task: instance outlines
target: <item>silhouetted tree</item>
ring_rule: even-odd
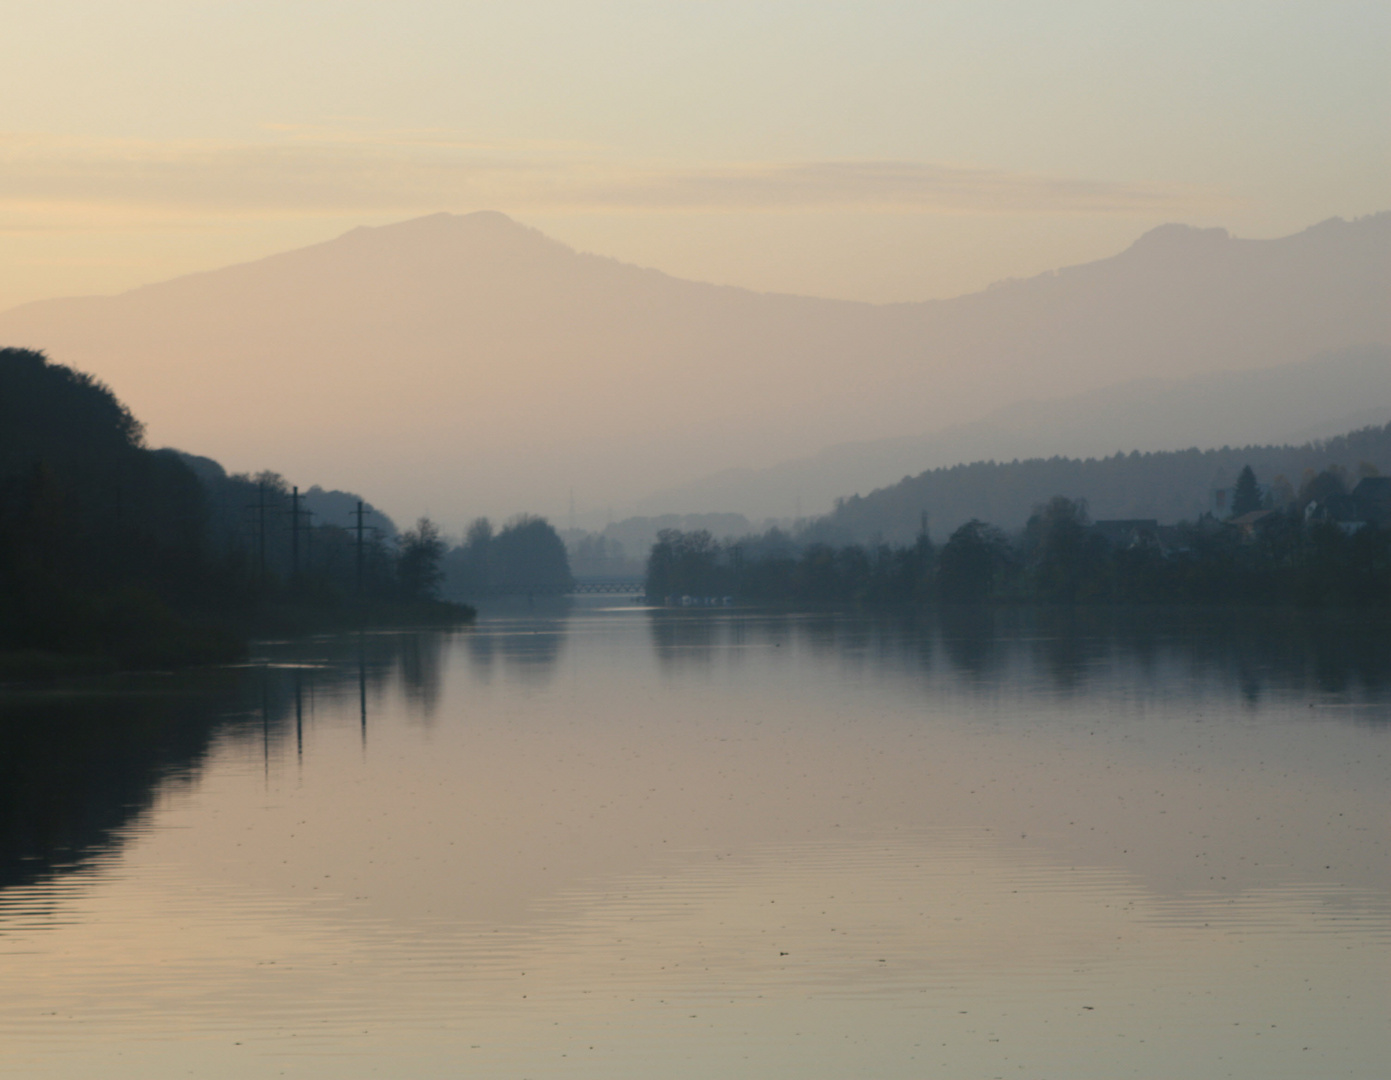
[[[1254,471],[1248,463],[1240,472],[1234,491],[1231,512],[1234,517],[1262,509],[1262,497]]]
[[[495,534],[487,518],[478,518],[470,525],[463,544],[446,555],[444,561],[448,593],[464,597],[569,592],[574,584],[564,543],[554,528],[543,518],[520,514]]]
[[[1348,491],[1342,471],[1330,468],[1310,476],[1306,476],[1299,493],[1299,504],[1302,509],[1312,503],[1324,504],[1331,497],[1344,495]]]
[[[401,535],[397,563],[397,575],[401,590],[406,597],[414,599],[433,598],[444,575],[440,564],[446,548],[438,528],[428,517],[421,517],[413,528]]]
[[[498,589],[504,594],[567,593],[574,585],[564,544],[555,529],[546,519],[529,515],[521,515],[508,522],[493,540],[492,548]]]
[[[231,647],[220,635],[202,633],[184,623],[188,611],[223,600],[216,571],[203,551],[205,511],[199,480],[175,455],[145,449],[140,425],[109,389],[91,377],[51,362],[39,351],[0,348],[0,647],[100,653],[133,663],[154,651],[170,660],[222,653]]]
[[[1035,597],[1049,601],[1067,603],[1095,597],[1101,586],[1098,573],[1105,561],[1106,554],[1103,542],[1089,532],[1085,501],[1056,496],[1037,510],[1025,528],[1024,541],[1027,562]]]
[[[1006,557],[1006,538],[1000,530],[975,518],[957,529],[950,537],[940,553],[938,577],[942,598],[950,602],[978,602],[990,596],[998,573]]]
[[[720,573],[721,547],[708,531],[700,530],[688,532],[672,529],[660,530],[649,557],[646,576],[646,591],[651,598],[675,595],[710,596],[726,591]]]

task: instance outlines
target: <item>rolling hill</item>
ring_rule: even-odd
[[[836,500],[882,488],[905,476],[958,463],[1054,457],[1097,458],[1135,450],[1146,452],[1256,445],[1300,445],[1391,421],[1391,346],[1373,345],[1330,352],[1304,362],[1251,371],[1222,372],[1179,379],[1143,379],[1064,398],[1022,401],[967,424],[955,425],[925,436],[865,441],[829,447],[816,454],[765,469],[732,469],[644,497],[637,506],[640,513],[729,511],[753,516],[813,516],[830,511]]]

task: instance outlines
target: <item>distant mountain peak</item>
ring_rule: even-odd
[[[377,226],[362,226],[351,230],[327,244],[372,251],[395,250],[409,251],[488,249],[548,251],[556,254],[573,252],[568,246],[500,212],[488,210],[461,214],[439,212],[403,221]]]
[[[1156,227],[1143,234],[1127,249],[1127,253],[1140,252],[1193,250],[1198,247],[1206,248],[1231,241],[1233,236],[1222,227],[1205,228],[1179,223],[1168,223]]]
[[[365,234],[384,236],[460,234],[499,236],[540,237],[544,235],[535,229],[520,223],[502,212],[486,210],[460,214],[442,211],[406,220],[378,226],[363,226],[354,229],[344,235]]]

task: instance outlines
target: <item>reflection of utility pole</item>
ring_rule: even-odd
[[[364,754],[366,749],[367,733],[367,709],[365,663],[365,635],[360,645],[358,671],[359,679],[359,692],[361,739]]]
[[[297,670],[295,674],[295,701],[296,723],[297,753],[297,761],[302,770],[303,746],[303,713],[301,673]]]
[[[269,763],[269,696],[266,670],[263,665],[261,673],[262,704],[261,702],[263,745],[264,777],[265,783],[268,789]]]

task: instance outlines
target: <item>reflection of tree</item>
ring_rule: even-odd
[[[951,663],[963,673],[975,679],[982,679],[996,671],[1001,665],[1000,653],[1003,642],[997,624],[1001,609],[985,606],[967,605],[963,606],[943,606],[939,615],[943,648]]]
[[[1322,612],[1317,611],[1150,608],[1052,608],[1020,609],[1037,659],[1057,687],[1075,690],[1099,672],[1110,671],[1117,664],[1129,665],[1144,682],[1190,681],[1199,676],[1234,687],[1252,704],[1274,689],[1303,693],[1346,694],[1357,690],[1379,701],[1391,687],[1391,622],[1385,615],[1368,612]]]
[[[1071,691],[1084,684],[1088,671],[1096,666],[1111,649],[1115,628],[1114,613],[1110,611],[1078,609],[1067,607],[1049,607],[1030,610],[1031,640],[1035,653],[1058,688]]]
[[[0,695],[0,889],[75,869],[119,844],[129,827],[169,785],[196,780],[214,742],[224,739],[264,749],[268,762],[285,746],[298,746],[317,695],[364,703],[367,715],[397,675],[406,696],[432,710],[439,696],[446,632],[410,634],[373,633],[334,639],[307,639],[263,646],[263,663],[245,667],[187,671],[175,677],[128,676],[109,684],[104,693],[31,692]]]
[[[260,688],[254,672],[244,669],[221,671],[193,680],[197,684],[153,694],[137,680],[108,695],[35,694],[6,701],[0,711],[0,888],[44,877],[54,866],[76,867],[113,842],[118,831],[152,804],[157,789],[171,782],[195,777],[215,736],[230,729],[260,730]],[[292,689],[281,678],[277,718],[283,718],[292,699]]]
[[[438,704],[443,667],[442,660],[446,643],[453,635],[441,632],[414,632],[397,635],[400,660],[401,683],[407,699],[420,706],[426,718],[432,717]]]
[[[675,668],[685,666],[709,667],[716,651],[716,645],[721,643],[722,630],[729,622],[709,611],[690,611],[655,609],[649,612],[648,628],[659,663],[664,667]]]
[[[476,677],[488,682],[497,674],[532,683],[546,682],[551,677],[564,647],[568,630],[568,619],[562,618],[502,620],[466,631],[466,638],[470,665]],[[558,610],[569,612],[567,605]]]
[[[648,613],[648,629],[656,656],[664,668],[707,668],[718,654],[746,641],[797,646],[821,660],[836,658],[849,669],[871,664],[888,670],[913,671],[935,685],[937,654],[944,656],[952,673],[977,687],[990,688],[1041,676],[1058,689],[1072,694],[1124,670],[1128,680],[1167,691],[1199,681],[1228,686],[1253,703],[1272,691],[1363,695],[1376,701],[1391,697],[1391,620],[1375,612],[1315,613],[1292,611],[1134,607],[945,605],[937,609],[915,609],[757,614],[657,609]]]
[[[815,612],[805,616],[796,623],[799,640],[815,654],[828,657],[834,654],[842,656],[853,649],[857,640],[862,646],[867,637],[867,621],[860,619],[843,619],[826,612]]]

